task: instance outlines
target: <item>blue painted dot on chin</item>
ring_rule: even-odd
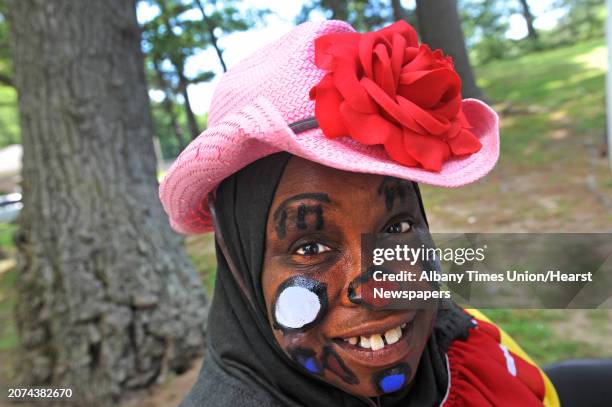
[[[407,384],[412,372],[410,367],[407,363],[403,363],[388,369],[386,369],[376,373],[373,377],[374,384],[381,393],[391,393],[399,390]]]
[[[318,374],[321,372],[321,368],[319,364],[319,363],[315,357],[311,357],[304,360],[302,361],[304,368],[314,374]]]
[[[312,349],[298,347],[289,350],[289,353],[292,359],[306,370],[311,373],[317,375],[321,375],[323,372],[323,368],[321,364],[318,360],[316,354]]]
[[[385,377],[381,379],[379,384],[382,391],[388,393],[396,391],[400,389],[404,384],[406,379],[404,374],[396,374],[394,375],[385,376]]]

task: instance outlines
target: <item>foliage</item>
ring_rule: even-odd
[[[606,13],[605,0],[556,0],[555,7],[566,9],[566,14],[560,19],[556,28],[549,33],[548,40],[551,46],[555,46],[573,44],[594,38],[603,37],[605,33],[605,23]]]
[[[502,4],[502,2],[495,0],[460,0],[459,4],[459,8],[462,20],[462,27],[466,40],[467,46],[470,50],[471,58],[476,65],[483,64],[495,59],[501,59],[507,56],[509,50],[507,46],[509,41],[506,37],[506,33],[509,27],[507,17],[509,13],[509,9]]]
[[[9,29],[6,17],[6,6],[4,0],[0,0],[0,84],[10,86],[12,81],[12,70],[10,60],[9,33]]]
[[[17,104],[16,93],[12,85],[12,71],[10,55],[9,38],[9,28],[6,19],[6,9],[4,0],[0,0],[0,148],[13,144],[19,143],[20,139],[19,132],[19,122],[17,110]]]
[[[181,150],[174,132],[175,131],[171,122],[171,117],[160,102],[151,101],[151,111],[155,130],[155,134],[159,141],[163,158],[170,159],[177,157]],[[178,122],[178,126],[185,132],[187,128],[186,117],[183,110],[183,106],[177,102],[173,102],[171,107],[175,114]],[[207,114],[202,115],[196,115],[199,124],[204,128],[206,127],[207,118]]]
[[[17,98],[15,89],[10,86],[4,86],[0,83],[0,149],[12,144],[20,143],[19,120],[17,106]]]
[[[314,12],[322,13],[328,19],[337,19],[346,21],[352,25],[357,31],[368,31],[378,29],[399,19],[397,12],[395,12],[391,1],[385,0],[351,0],[347,1],[331,0],[310,0],[305,3],[296,19],[296,23],[298,24],[309,20]],[[416,26],[414,14],[408,10],[403,10],[406,14],[408,20],[411,24]]]
[[[226,69],[222,51],[217,42],[220,37],[233,32],[246,30],[258,24],[266,12],[262,11],[242,11],[236,6],[238,2],[233,0],[205,2],[198,0],[146,0],[147,5],[157,8],[157,14],[143,24],[143,47],[146,57],[147,76],[150,89],[160,91],[163,96],[162,103],[153,103],[152,109],[158,137],[165,157],[174,157],[187,142],[201,131],[203,124],[194,114],[191,109],[187,89],[190,85],[211,80],[215,75],[214,71],[199,70],[190,76],[186,69],[189,58],[212,46],[215,50],[222,70]],[[192,136],[185,138],[184,133]],[[183,108],[178,110],[177,104]]]

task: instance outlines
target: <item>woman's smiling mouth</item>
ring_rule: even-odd
[[[369,367],[384,367],[398,362],[406,357],[411,348],[411,342],[416,314],[409,321],[403,322],[396,326],[386,327],[375,333],[366,333],[356,336],[342,337],[334,338],[332,341],[339,354],[359,364]]]

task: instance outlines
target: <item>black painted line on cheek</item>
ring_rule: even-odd
[[[382,393],[391,393],[399,390],[407,384],[412,374],[412,370],[408,364],[402,363],[391,368],[380,371],[373,375],[372,380],[373,385]]]
[[[329,370],[338,376],[344,381],[349,384],[354,385],[359,383],[359,380],[353,372],[348,368],[344,362],[336,352],[330,347],[326,346],[323,350],[322,355],[322,364],[325,369]]]
[[[328,305],[327,286],[326,284],[315,280],[305,276],[293,276],[283,282],[278,288],[272,304],[273,328],[279,330],[285,335],[290,333],[304,331],[320,321],[324,317],[327,312]],[[278,301],[282,293],[287,289],[292,288],[293,287],[297,287],[305,289],[316,295],[320,306],[317,314],[312,321],[310,321],[299,327],[294,327],[286,326],[278,321],[277,312]],[[300,312],[300,310],[295,310],[296,314]]]
[[[316,375],[323,375],[324,372],[323,367],[317,358],[315,350],[299,347],[288,349],[288,352],[293,361],[295,362],[309,373]]]

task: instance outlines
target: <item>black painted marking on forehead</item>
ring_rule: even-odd
[[[332,203],[328,195],[324,193],[303,193],[291,197],[282,202],[273,213],[273,219],[276,224],[276,231],[279,238],[282,239],[286,236],[287,206],[292,202],[302,200],[315,200],[324,203]],[[296,227],[303,230],[307,228],[306,219],[307,214],[315,214],[316,218],[316,222],[315,226],[316,230],[322,230],[324,226],[323,209],[321,204],[315,205],[306,205],[305,203],[301,203],[298,208],[296,219]]]
[[[323,211],[322,205],[312,205],[308,206],[303,203],[301,203],[298,208],[296,223],[296,228],[303,230],[307,229],[306,218],[307,214],[315,214],[316,218],[316,222],[315,227],[316,230],[322,230],[324,226]]]
[[[340,357],[330,346],[326,346],[323,350],[322,355],[322,363],[324,367],[332,372],[338,376],[344,381],[349,384],[354,385],[359,383],[359,380],[355,374],[348,368],[344,362]]]
[[[408,196],[412,187],[412,183],[413,182],[393,177],[385,177],[378,188],[378,195],[384,195],[386,211],[392,211],[395,200],[398,199],[403,203]]]
[[[273,321],[273,328],[279,330],[284,334],[299,331],[304,331],[321,320],[327,312],[328,305],[327,288],[326,284],[305,276],[293,276],[282,283],[278,288],[272,305]]]

